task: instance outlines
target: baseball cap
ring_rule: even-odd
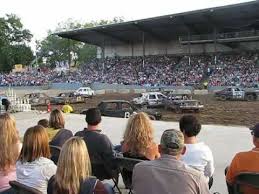
[[[258,138],[259,138],[259,123],[256,124],[256,125],[250,128],[251,132],[252,135]]]
[[[172,129],[168,129],[163,132],[160,142],[160,146],[165,149],[170,149],[171,152],[175,152],[176,153],[180,151],[181,151],[184,146],[184,137],[182,132],[178,130]]]

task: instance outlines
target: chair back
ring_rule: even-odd
[[[144,160],[132,158],[125,157],[119,156],[117,156],[116,159],[116,161],[121,173],[123,181],[125,185],[126,189],[130,189],[130,193],[131,193],[132,185],[132,179],[133,169],[136,164],[140,162],[143,162]]]
[[[235,182],[235,186],[234,193],[237,194],[247,193],[251,194],[255,193],[259,193],[259,172],[243,172],[238,174]]]
[[[38,190],[31,187],[25,185],[16,181],[10,181],[9,183],[11,187],[15,192],[15,194],[42,194],[42,192],[38,191]]]
[[[51,160],[56,164],[57,164],[61,149],[61,147],[52,145],[49,145],[51,154]]]
[[[145,161],[144,160],[132,158],[124,157],[120,156],[116,156],[116,161],[119,167],[125,169],[129,171],[133,171],[134,166],[138,163],[141,162]]]

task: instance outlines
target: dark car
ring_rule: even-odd
[[[73,92],[64,92],[59,94],[57,95],[59,96],[53,97],[50,99],[52,104],[68,104],[66,103],[71,104],[76,103],[85,102],[85,100],[86,98],[80,95],[78,95]]]
[[[253,89],[246,89],[246,90],[241,88],[235,87],[229,87],[222,90],[221,91],[215,92],[214,97],[218,100],[223,100],[221,101],[230,100],[241,100],[254,101],[259,99],[259,90]]]
[[[163,117],[162,116],[160,112],[157,112],[151,109],[139,109],[129,102],[128,101],[120,100],[107,100],[100,103],[99,103],[97,107],[100,109],[102,116],[116,117],[125,118],[129,117],[131,115],[135,112],[143,112],[147,113],[152,120],[159,120]],[[81,114],[85,114],[86,110],[85,110],[81,112]]]
[[[29,103],[32,105],[48,105],[46,104],[50,103],[50,97],[44,93],[39,93],[39,92],[37,93],[30,93],[25,95],[24,98],[29,99]]]

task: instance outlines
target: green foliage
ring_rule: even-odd
[[[66,21],[58,24],[56,30],[47,32],[49,35],[42,41],[38,45],[39,48],[37,52],[37,55],[39,58],[38,62],[42,61],[41,65],[46,65],[53,68],[57,62],[68,62],[69,64],[76,65],[82,64],[96,57],[97,53],[97,48],[96,46],[72,40],[61,38],[53,34],[57,32],[73,30],[77,29],[88,28],[100,25],[105,25],[115,23],[123,22],[123,18],[119,17],[115,17],[112,21],[106,20],[94,21],[87,23],[82,24],[80,22],[69,19]],[[76,59],[72,59],[72,55],[76,56]],[[46,64],[43,63],[45,60]]]
[[[14,64],[21,63],[19,64],[29,65],[33,59],[33,54],[31,48],[25,44],[31,41],[32,35],[29,30],[23,28],[23,26],[20,20],[16,15],[10,14],[0,18],[0,71],[8,72],[12,69]]]

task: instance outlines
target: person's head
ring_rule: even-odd
[[[39,120],[37,125],[40,125],[44,127],[44,128],[48,128],[49,126],[49,121],[46,119],[43,119]]]
[[[159,148],[159,152],[162,154],[165,154],[175,156],[178,160],[180,157],[180,156],[184,154],[186,150],[184,143],[184,136],[182,132],[174,129],[169,129],[164,131],[161,137]]]
[[[52,111],[50,115],[49,122],[49,126],[50,128],[59,129],[64,128],[65,124],[65,122],[62,111],[61,111],[57,109],[56,109]]]
[[[41,157],[50,158],[49,140],[47,131],[46,130],[43,126],[37,125],[36,126],[28,128],[25,133],[24,135],[24,139],[22,148],[19,159],[22,162],[31,162]]]
[[[183,133],[186,137],[190,137],[197,136],[199,133],[201,129],[201,125],[197,118],[195,116],[191,115],[183,115],[185,116],[181,117],[179,124],[181,132],[183,132]]]
[[[97,108],[91,108],[87,110],[86,113],[86,117],[85,119],[88,125],[91,126],[96,126],[100,124],[101,120],[101,113],[99,109]]]
[[[127,124],[123,139],[125,144],[129,147],[129,151],[136,154],[145,154],[146,149],[153,143],[153,127],[150,119],[146,113],[140,112],[130,117]]]
[[[254,126],[250,128],[252,136],[253,136],[253,143],[258,149],[259,147],[259,123]]]
[[[82,181],[86,179],[90,176],[91,176],[91,167],[90,160],[87,148],[85,143],[83,139],[79,137],[73,137],[68,140],[65,143],[62,147],[62,148],[57,165],[57,170],[55,178],[55,187],[56,191],[54,193],[58,194],[59,193],[79,193],[80,183],[80,181]]]
[[[0,158],[0,170],[4,172],[7,172],[11,167],[11,166],[15,165],[17,159],[19,155],[19,144],[18,146],[19,141],[19,137],[17,129],[15,120],[10,114],[6,113],[0,115],[0,148],[1,146],[0,153],[1,157]]]

